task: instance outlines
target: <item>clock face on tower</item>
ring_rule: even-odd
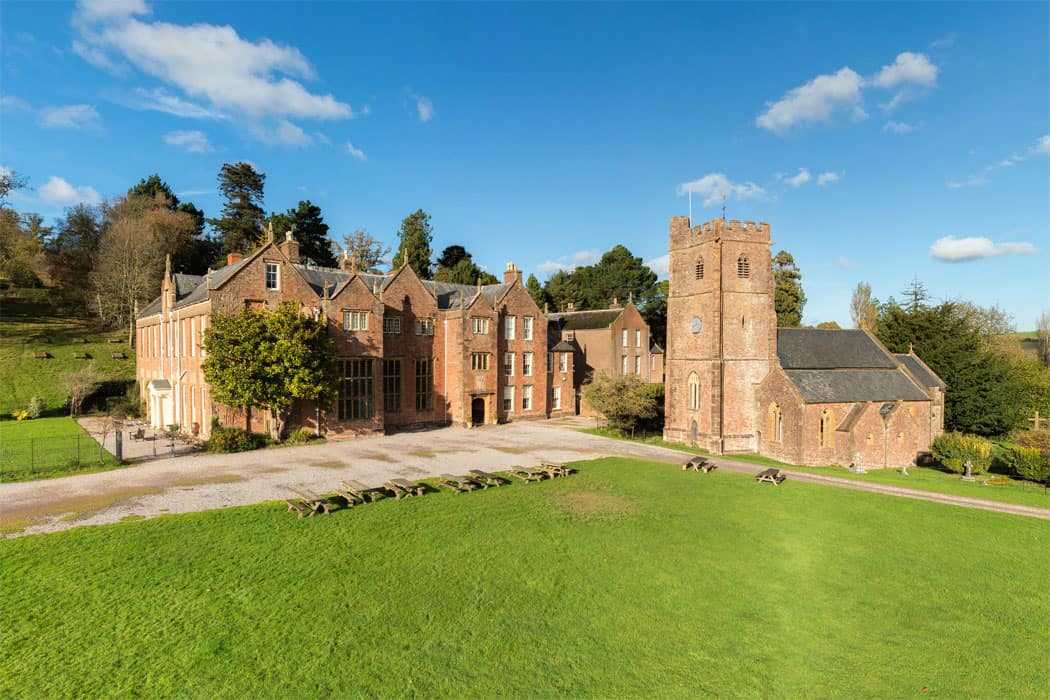
[[[694,316],[691,322],[691,329],[693,333],[699,333],[701,329],[701,318]]]

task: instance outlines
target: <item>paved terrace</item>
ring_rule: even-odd
[[[15,536],[51,532],[79,526],[117,522],[128,516],[147,517],[237,506],[284,499],[297,487],[327,493],[343,479],[355,479],[374,486],[394,477],[417,479],[448,473],[464,473],[473,467],[495,472],[516,465],[531,466],[544,460],[563,462],[619,455],[680,464],[686,457],[681,451],[578,433],[574,428],[592,423],[578,418],[469,429],[452,427],[307,446],[263,450],[225,455],[197,454],[160,459],[117,470],[37,481],[0,484],[0,516],[6,526],[26,524]],[[791,479],[1050,520],[1050,509],[961,497],[784,469]],[[765,467],[715,458],[711,459],[723,470],[756,474]]]

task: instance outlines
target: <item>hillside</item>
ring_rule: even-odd
[[[63,315],[51,303],[47,289],[21,290],[6,290],[0,298],[0,417],[7,419],[13,411],[24,408],[35,393],[45,399],[47,415],[60,415],[67,400],[63,379],[69,371],[91,365],[109,380],[118,381],[134,380],[135,371],[134,350],[128,346],[125,333],[99,330],[92,319]],[[113,359],[112,353],[124,353],[125,359]],[[36,359],[37,352],[47,353],[47,359]],[[77,359],[74,355],[83,355],[85,359]]]
[[[1037,358],[1037,339],[1038,335],[1036,331],[1028,331],[1005,334],[1001,335],[999,339],[1006,348],[1019,351],[1025,355],[1034,359]]]

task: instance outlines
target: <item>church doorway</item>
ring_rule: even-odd
[[[485,399],[481,397],[476,397],[472,399],[471,406],[471,423],[475,426],[485,424]]]
[[[698,440],[698,425],[695,420],[691,422],[690,435],[690,445],[697,446]]]

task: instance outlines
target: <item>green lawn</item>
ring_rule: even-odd
[[[987,485],[982,482],[991,477],[1006,477],[1000,474],[979,474],[975,482],[963,482],[959,475],[936,468],[908,466],[908,476],[901,474],[899,469],[874,469],[865,474],[855,474],[843,467],[807,467],[793,465],[758,455],[716,455],[718,458],[762,466],[780,467],[800,471],[948,494],[1004,502],[1050,508],[1050,489],[1036,483],[1010,478],[1006,484]],[[680,444],[667,442],[656,436],[650,436],[636,441],[695,454],[711,454],[705,450]],[[633,441],[609,429],[594,428],[581,431],[614,439]]]
[[[791,481],[774,488],[733,472],[685,473],[671,465],[612,458],[576,464],[581,472],[569,478],[453,496],[445,493],[397,502],[389,500],[299,521],[278,503],[73,530],[0,542],[0,602],[1,696],[16,698],[59,696],[302,697],[357,696],[472,697],[1045,697],[1050,643],[1050,522]]]
[[[91,365],[101,374],[112,380],[133,380],[135,375],[134,350],[128,346],[126,332],[98,332],[92,320],[61,315],[48,303],[47,290],[15,290],[0,300],[0,416],[9,417],[13,411],[24,409],[32,396],[39,395],[44,399],[49,412],[65,406],[68,395],[63,385],[63,376],[71,370]],[[35,359],[34,354],[37,350],[50,354],[49,359]],[[123,352],[127,359],[112,359],[112,352]],[[92,359],[74,359],[74,353],[85,353]],[[121,343],[109,343],[109,338],[120,339]],[[87,343],[76,343],[73,339],[84,339]],[[10,302],[12,295],[21,301]],[[50,342],[40,342],[44,337]]]
[[[98,443],[70,417],[53,417],[19,421],[0,421],[0,481],[16,481],[51,477],[115,467],[119,465],[114,456],[105,451],[100,452]]]

